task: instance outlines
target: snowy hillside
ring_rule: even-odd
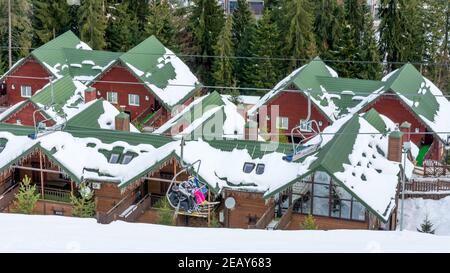
[[[55,216],[30,216],[11,214],[0,214],[1,230],[3,234],[11,234],[0,238],[0,252],[175,252],[326,252],[450,252],[450,236],[439,236],[406,231],[405,232],[369,231],[364,230],[352,231],[347,230],[325,231],[277,231],[255,230],[171,227],[157,225],[117,222],[107,225],[97,224],[94,219],[85,219]]]

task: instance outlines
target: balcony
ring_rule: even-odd
[[[44,195],[42,198],[42,193],[41,188],[40,186],[36,186],[38,191],[41,195],[40,199],[43,200],[48,201],[52,201],[66,203],[71,203],[70,196],[71,196],[71,192],[67,190],[64,190],[52,188],[46,188],[44,185]]]

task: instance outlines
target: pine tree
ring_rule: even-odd
[[[429,219],[427,214],[422,224],[420,229],[417,228],[417,231],[422,233],[426,233],[433,234],[435,233],[435,229],[433,229],[433,225]]]
[[[108,26],[105,33],[107,42],[107,48],[112,51],[120,51],[124,52],[128,50],[133,46],[133,33],[137,26],[137,22],[135,18],[128,11],[128,3],[122,3],[114,5],[109,8],[109,14],[111,15],[108,19]]]
[[[78,197],[73,194],[71,194],[71,202],[73,206],[72,213],[73,216],[78,217],[86,218],[93,217],[95,214],[95,201],[93,197],[94,192],[93,194],[92,190],[83,183],[79,185],[79,192],[80,196]]]
[[[12,51],[12,65],[19,59],[28,55],[32,44],[32,32],[33,34],[31,19],[32,12],[30,0],[15,0],[11,2],[11,19],[12,47],[14,48]],[[0,47],[4,48],[8,48],[8,1],[0,1]],[[8,51],[6,50],[3,54],[7,64],[9,63],[8,56]]]
[[[246,0],[237,0],[237,7],[234,11],[232,17],[233,21],[232,32],[232,36],[235,54],[236,56],[245,57],[251,56],[251,46],[253,39],[255,31],[256,23],[255,19]],[[250,85],[249,79],[246,78],[245,68],[246,68],[252,60],[245,58],[239,58],[233,60],[234,70],[234,76],[236,80],[238,85],[246,87]]]
[[[178,35],[175,12],[170,3],[166,0],[154,0],[150,5],[149,13],[148,18],[148,22],[145,29],[147,36],[155,35],[162,44],[169,48],[173,51],[178,51],[179,47],[178,46],[179,43],[177,39]]]
[[[194,60],[194,69],[202,82],[206,85],[210,85],[213,81],[211,70],[213,62],[213,58],[207,56],[214,55],[214,46],[217,42],[217,38],[221,31],[224,24],[224,13],[221,6],[216,1],[206,0],[194,0],[192,8],[190,12],[188,27],[189,31],[193,34],[192,37],[193,53],[197,55],[201,55],[204,57],[199,57]]]
[[[342,5],[338,5],[336,0],[321,0],[319,1],[315,1],[315,15],[314,28],[315,38],[320,56],[324,59],[330,58],[330,50],[335,50],[338,42],[342,35],[343,24],[342,23],[344,19],[344,13]]]
[[[318,228],[318,226],[316,225],[314,217],[310,214],[311,215],[306,216],[303,222],[300,227],[305,230],[317,230]]]
[[[281,46],[279,43],[280,38],[279,35],[279,31],[276,24],[272,21],[271,11],[266,9],[262,18],[258,21],[257,28],[255,35],[255,40],[252,44],[251,50],[254,55],[264,59],[255,59],[250,64],[251,66],[247,65],[245,73],[249,74],[247,78],[251,79],[251,86],[261,88],[272,88],[277,83],[280,76],[280,61],[271,58],[279,57],[277,56]],[[252,92],[255,94],[258,92]]]
[[[348,77],[346,78],[358,77],[359,73],[362,71],[361,66],[358,62],[361,58],[359,54],[359,50],[358,45],[355,40],[355,29],[350,25],[346,25],[343,30],[342,38],[340,40],[337,46],[336,51],[333,51],[333,59],[340,60],[339,62],[336,62],[334,66],[338,73],[340,77]]]
[[[233,50],[234,46],[232,40],[232,29],[233,19],[230,15],[226,20],[225,26],[222,30],[219,35],[215,46],[214,47],[214,55],[219,56],[214,60],[213,69],[213,75],[214,81],[216,86],[222,86],[229,87],[235,85],[235,80],[233,77],[233,65],[232,61],[230,57],[234,54]],[[218,89],[222,93],[226,93],[229,89]]]
[[[80,36],[81,40],[82,40],[88,44],[93,48],[98,50],[102,49],[106,46],[105,37],[105,30],[107,25],[104,4],[102,0],[82,0],[79,8],[78,9],[78,17]]]
[[[316,55],[316,48],[313,30],[313,23],[314,19],[312,13],[311,13],[313,9],[310,0],[285,0],[283,6],[286,16],[287,23],[286,33],[285,47],[284,51],[286,56],[293,59],[309,59]],[[298,67],[300,62],[296,60],[291,60],[288,69],[288,73]]]
[[[26,214],[32,214],[34,208],[36,204],[40,197],[40,194],[37,192],[36,185],[31,185],[31,180],[26,174],[22,181],[18,192],[15,196],[16,200],[14,202],[15,211],[19,213]]]
[[[33,28],[38,40],[36,45],[40,45],[45,43],[66,31],[70,28],[69,24],[70,20],[69,11],[69,6],[66,0],[56,0],[52,1],[42,0],[33,0]]]
[[[162,225],[173,225],[173,213],[174,213],[169,204],[167,200],[168,199],[162,198],[155,204],[155,206],[158,210],[158,223]]]

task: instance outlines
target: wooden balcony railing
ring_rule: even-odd
[[[19,189],[19,184],[17,183],[18,184],[14,184],[4,191],[0,196],[0,212],[1,212],[8,208],[15,198],[15,196]]]
[[[411,194],[412,193],[440,193],[438,192],[449,193],[450,191],[450,181],[444,180],[434,179],[436,180],[424,181],[419,181],[413,180],[405,183],[405,193]]]
[[[428,159],[423,161],[424,176],[435,176],[433,177],[444,176],[450,174],[449,170],[450,166],[442,163],[438,161]]]
[[[38,191],[41,195],[41,199],[44,200],[60,202],[66,203],[70,203],[71,202],[70,195],[71,197],[71,192],[69,191],[47,188],[44,187],[44,196],[42,196],[41,186],[37,186]]]

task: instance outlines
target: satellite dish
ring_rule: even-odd
[[[228,209],[233,209],[235,207],[236,203],[235,199],[232,197],[228,197],[225,201],[225,207]]]

